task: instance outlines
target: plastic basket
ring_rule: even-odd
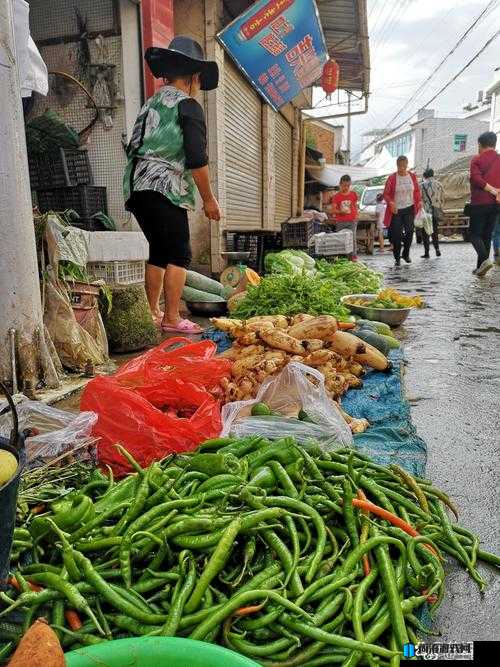
[[[95,280],[104,280],[106,284],[125,285],[143,283],[145,278],[145,264],[143,260],[131,261],[92,262],[87,264],[87,271],[90,277]]]
[[[266,253],[276,251],[282,249],[282,236],[280,233],[266,232],[226,232],[226,250],[229,252],[250,252],[250,258],[243,263],[260,274],[264,272],[264,258]]]
[[[50,211],[60,212],[70,209],[76,211],[82,220],[89,220],[95,214],[101,212],[108,214],[107,204],[106,187],[89,185],[79,185],[75,186],[59,188],[41,189],[37,191],[38,207],[42,213]]]
[[[50,188],[59,188],[84,184],[93,184],[93,178],[87,150],[81,150],[60,148],[56,152],[28,154],[29,173],[31,188],[35,190]]]
[[[282,235],[282,240],[283,248],[294,248],[307,247],[312,236],[325,230],[325,224],[312,220],[301,220],[303,221],[291,222],[286,222],[281,225]]]
[[[324,233],[316,234],[313,239],[314,250],[315,256],[325,256],[349,254],[353,252],[353,232],[349,230],[343,230],[339,232]]]

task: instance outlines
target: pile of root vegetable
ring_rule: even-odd
[[[483,591],[484,582],[476,567],[479,559],[498,567],[500,558],[480,549],[478,538],[451,521],[446,510],[456,511],[448,497],[425,480],[415,478],[396,466],[382,467],[349,448],[325,453],[314,442],[302,447],[289,438],[271,442],[259,437],[207,441],[194,454],[174,456],[143,469],[123,450],[137,472],[116,483],[102,475],[33,516],[16,530],[23,531],[25,546],[13,568],[8,592],[0,593],[0,643],[5,657],[37,617],[46,617],[67,649],[127,636],[157,635],[186,637],[223,644],[267,666],[274,665],[398,665],[403,644],[425,631],[416,612],[426,603],[436,610],[445,592],[444,555],[449,554],[460,563]]]
[[[316,317],[301,314],[290,318],[280,315],[255,317],[245,321],[227,318],[215,318],[210,321],[216,328],[229,334],[234,340],[232,348],[221,355],[234,361],[231,380],[224,380],[223,385],[225,402],[254,398],[264,380],[282,370],[289,361],[298,361],[319,370],[325,378],[325,389],[332,399],[337,399],[349,389],[362,386],[363,365],[380,370],[390,369],[390,363],[385,355],[373,346],[341,328],[346,327],[353,328],[354,324],[339,323],[333,316],[325,315]]]

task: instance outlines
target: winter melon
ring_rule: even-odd
[[[211,302],[222,303],[226,301],[224,298],[216,294],[210,292],[206,292],[186,285],[183,290],[182,297],[184,301],[189,303],[196,302],[207,303]]]
[[[390,348],[387,341],[385,340],[385,336],[383,337],[377,333],[366,329],[360,329],[355,332],[356,336],[365,342],[371,345],[381,352],[387,357]]]
[[[208,293],[214,294],[219,296],[223,296],[224,287],[221,283],[206,276],[193,271],[187,271],[186,280],[186,286]]]

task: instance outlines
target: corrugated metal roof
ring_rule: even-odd
[[[370,66],[367,15],[366,0],[316,0],[325,37],[330,56],[338,62],[340,69],[340,75],[339,88],[346,90],[355,91],[369,92],[370,73]],[[226,21],[232,20],[244,11],[252,4],[252,0],[224,0],[225,17]]]
[[[344,90],[368,92],[370,79],[370,66],[368,33],[366,0],[316,0],[326,41],[330,56],[338,62],[340,70],[340,76],[339,87]]]

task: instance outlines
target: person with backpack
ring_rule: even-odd
[[[492,267],[493,263],[489,258],[493,233],[500,211],[499,203],[500,199],[500,155],[496,152],[497,135],[489,130],[478,137],[478,154],[471,160],[470,169],[471,201],[467,207],[470,219],[469,226],[469,239],[477,254],[477,264],[472,273],[482,278]]]
[[[441,256],[439,244],[438,225],[441,218],[444,198],[444,190],[440,182],[434,178],[434,170],[428,167],[423,174],[423,179],[421,188],[422,194],[422,201],[424,209],[432,218],[432,233],[430,236],[425,229],[422,229],[422,237],[424,248],[424,255],[421,257],[426,259],[430,258],[430,241],[432,237],[432,243],[437,257]]]

